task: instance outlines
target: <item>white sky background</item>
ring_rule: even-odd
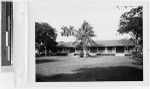
[[[65,42],[69,41],[73,41],[76,39],[73,37],[62,37],[60,33],[62,31],[61,28],[63,26],[73,26],[77,29],[81,26],[84,20],[86,20],[92,26],[95,33],[96,37],[93,37],[93,40],[112,40],[125,38],[126,36],[119,35],[119,34],[117,31],[119,24],[120,16],[125,12],[130,10],[132,8],[126,8],[128,9],[123,8],[117,9],[117,5],[120,6],[122,5],[113,3],[108,3],[86,2],[75,2],[77,3],[71,2],[64,2],[54,3],[42,2],[31,3],[31,9],[33,13],[32,14],[35,20],[35,22],[45,22],[52,26],[52,27],[56,28],[57,32],[57,41],[65,41]]]

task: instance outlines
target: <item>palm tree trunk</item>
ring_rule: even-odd
[[[47,50],[45,46],[45,56],[47,56]]]
[[[38,50],[38,55],[40,55],[40,50]]]
[[[83,47],[83,49],[84,59],[86,56],[87,51],[86,53],[86,47]]]

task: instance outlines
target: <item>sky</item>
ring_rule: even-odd
[[[57,37],[56,41],[62,41],[66,42],[73,41],[76,39],[73,37],[62,37],[60,33],[62,31],[61,28],[63,26],[74,26],[76,30],[77,29],[80,28],[84,21],[85,20],[93,27],[93,31],[95,32],[96,37],[91,38],[94,40],[110,40],[123,39],[131,36],[127,35],[120,35],[117,31],[118,27],[119,29],[119,24],[120,16],[125,12],[130,11],[130,9],[134,7],[132,7],[124,8],[125,5],[112,3],[108,3],[102,2],[104,3],[92,2],[74,2],[76,3],[70,2],[61,2],[57,3],[53,2],[54,3],[42,2],[39,3],[34,3],[30,4],[31,9],[33,17],[35,22],[45,22],[52,26],[52,27],[56,29],[57,33]],[[119,6],[119,8],[116,7]]]

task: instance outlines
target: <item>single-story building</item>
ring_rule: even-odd
[[[99,55],[105,55],[120,56],[126,56],[130,55],[130,51],[133,50],[134,46],[135,48],[135,44],[132,42],[128,40],[107,40],[103,41],[94,41],[98,44],[94,46],[89,46],[88,49],[89,53]],[[68,53],[72,53],[77,54],[82,50],[79,48],[77,48],[72,45],[72,42],[59,42],[57,46],[56,52],[61,53],[67,52]]]

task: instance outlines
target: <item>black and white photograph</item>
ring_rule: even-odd
[[[143,81],[143,19],[143,4],[126,4],[111,2],[98,2],[75,2],[47,3],[45,2],[36,4],[32,9],[32,14],[34,18],[35,32],[35,81],[38,82],[93,82],[116,81]]]

